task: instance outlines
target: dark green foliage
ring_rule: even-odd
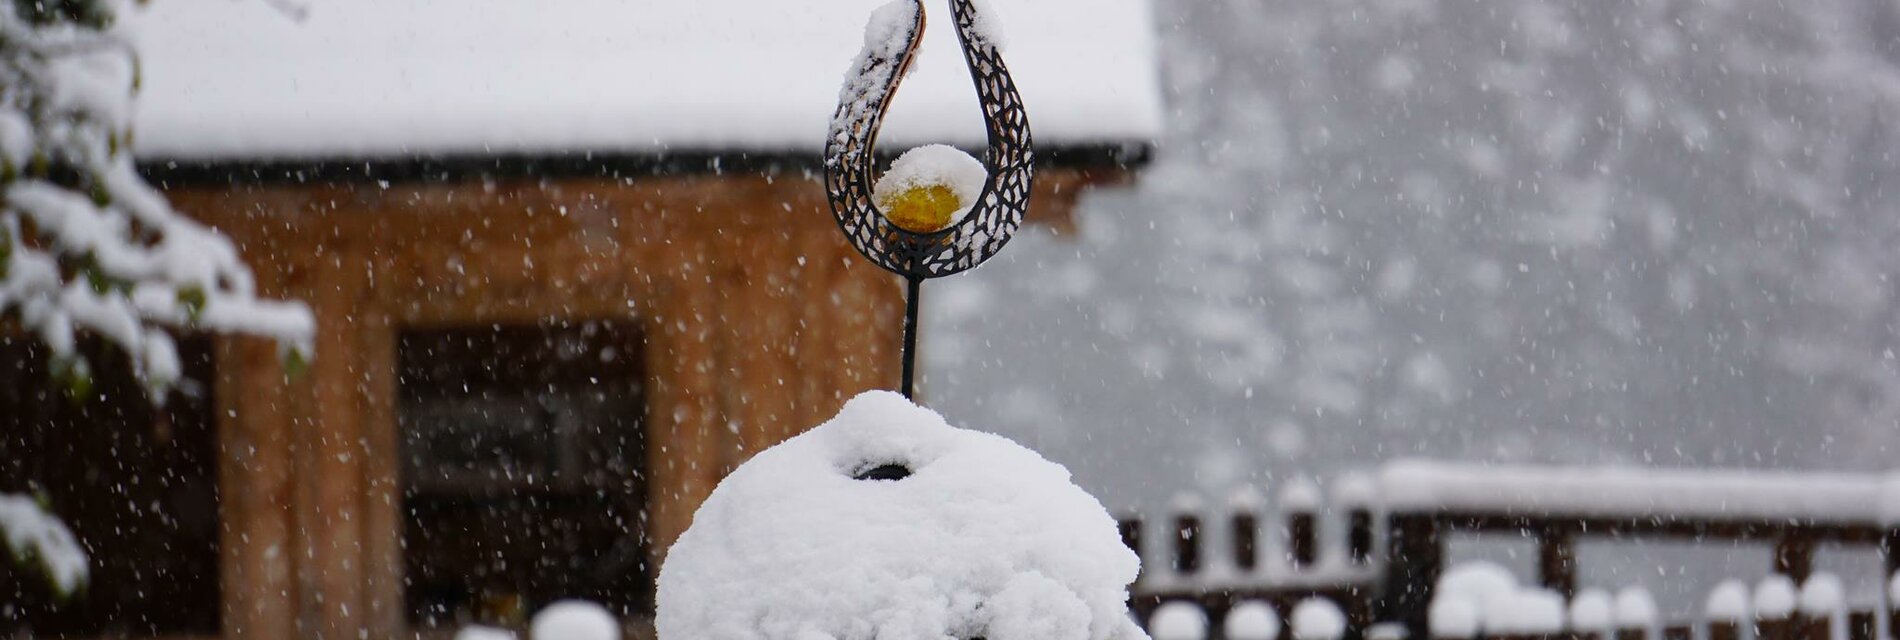
[[[61,24],[71,24],[102,31],[112,25],[113,15],[105,3],[98,0],[14,0],[15,11],[22,18],[38,26],[51,26]]]

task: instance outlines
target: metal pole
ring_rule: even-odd
[[[914,400],[914,375],[919,309],[919,301],[922,279],[920,275],[907,275],[907,295],[902,357],[902,394],[908,399]]]

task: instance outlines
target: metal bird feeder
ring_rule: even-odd
[[[961,219],[938,231],[918,232],[895,225],[871,198],[878,160],[874,147],[886,112],[924,36],[925,12],[920,0],[908,0],[909,18],[891,26],[897,40],[883,48],[869,38],[845,84],[825,148],[824,174],[829,201],[839,227],[854,246],[871,262],[906,279],[907,294],[902,353],[902,394],[912,398],[921,286],[924,280],[955,274],[978,266],[998,252],[1021,226],[1031,193],[1034,164],[1030,130],[1024,106],[999,51],[984,30],[982,17],[972,0],[949,0],[962,53],[977,93],[987,135],[987,149],[981,160],[988,173],[977,199]]]

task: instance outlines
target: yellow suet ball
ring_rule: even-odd
[[[955,213],[964,207],[961,200],[947,184],[918,184],[889,195],[878,203],[888,220],[895,226],[914,233],[930,233],[939,231],[951,225]]]

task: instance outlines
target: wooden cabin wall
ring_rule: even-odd
[[[167,191],[175,206],[229,234],[255,268],[263,294],[306,300],[317,315],[316,351],[306,374],[288,378],[273,344],[250,338],[223,338],[218,346],[222,491],[227,527],[222,547],[226,638],[389,638],[408,635],[404,620],[395,365],[398,330],[407,327],[616,319],[634,323],[646,337],[649,532],[657,557],[690,523],[691,514],[723,475],[750,455],[818,423],[861,390],[897,386],[902,282],[864,261],[839,235],[816,179],[804,176],[733,175],[602,179],[183,187]],[[1078,192],[1104,176],[1057,171],[1040,177],[1033,219],[1061,231]]]

